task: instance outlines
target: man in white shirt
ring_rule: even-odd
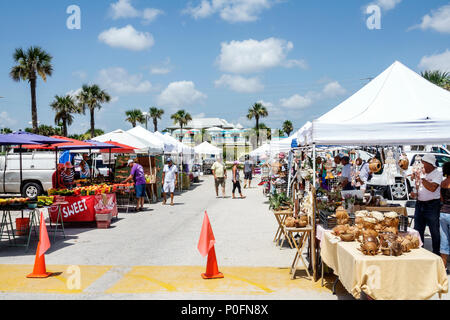
[[[226,193],[225,191],[227,175],[227,171],[225,166],[221,158],[218,158],[211,168],[214,177],[215,185],[216,197],[219,198],[219,185],[220,187],[221,185],[222,189],[223,198],[225,198]]]
[[[171,199],[171,206],[175,205],[174,204],[174,194],[175,188],[178,183],[178,170],[177,166],[174,165],[171,158],[167,158],[167,163],[164,167],[162,180],[163,182],[163,205],[166,205],[167,199],[167,193],[170,193]]]
[[[427,154],[421,159],[424,166],[425,177],[421,179],[419,190],[412,194],[412,198],[417,198],[414,221],[414,228],[419,232],[423,243],[426,225],[429,227],[432,239],[433,253],[440,255],[440,186],[444,176],[437,170],[435,155]]]
[[[347,155],[341,159],[341,162],[343,166],[341,176],[341,182],[342,190],[345,191],[350,191],[354,190],[354,189],[351,182],[352,181],[351,174],[352,167],[350,163],[350,159]]]
[[[356,181],[360,183],[360,190],[366,191],[367,187],[367,182],[371,180],[372,173],[368,162],[364,162],[361,158],[357,158],[355,163],[358,168],[359,174]]]

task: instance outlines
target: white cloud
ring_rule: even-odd
[[[120,0],[116,3],[112,3],[111,6],[112,16],[115,20],[123,18],[134,18],[139,16],[140,15],[139,11],[134,8],[131,4],[131,0]]]
[[[425,70],[438,70],[448,72],[450,72],[450,51],[448,48],[446,51],[440,54],[433,55],[429,56],[424,56],[421,60],[419,66],[420,69]]]
[[[157,97],[157,103],[162,106],[175,107],[181,107],[187,105],[191,105],[202,101],[208,97],[201,92],[195,89],[195,84],[191,81],[180,81],[170,83],[166,89]]]
[[[123,28],[112,28],[108,30],[102,32],[98,37],[100,41],[112,47],[123,48],[135,51],[139,51],[147,49],[153,46],[155,42],[153,37],[151,33],[145,32],[140,32],[134,29],[134,26],[128,25]]]
[[[151,71],[150,69],[151,74],[158,75],[163,75],[167,74],[171,72],[171,70],[170,68],[162,67],[151,67]]]
[[[373,3],[379,6],[384,10],[386,11],[394,9],[402,0],[378,0]]]
[[[206,18],[219,12],[221,19],[231,23],[244,22],[252,22],[258,20],[260,14],[265,10],[267,10],[280,1],[276,0],[203,0],[196,6],[190,6],[183,11],[183,13],[189,14],[195,19],[199,19]]]
[[[70,90],[70,91],[65,94],[68,95],[75,99],[81,92],[82,90],[82,88],[81,88],[74,90]]]
[[[433,11],[429,14],[425,15],[422,19],[422,23],[416,27],[420,28],[423,30],[431,29],[437,31],[441,33],[450,33],[450,5],[446,5]]]
[[[147,24],[152,22],[160,15],[164,13],[162,10],[151,8],[146,8],[142,13],[142,18],[144,19],[144,23]]]
[[[317,92],[312,90],[304,95],[295,94],[289,98],[280,99],[279,105],[282,107],[292,109],[302,109],[306,108],[323,99],[332,98],[344,95],[347,91],[342,87],[338,81],[331,81],[326,84],[321,91]],[[279,108],[275,108],[276,111]]]
[[[202,119],[206,117],[206,114],[204,113],[199,113],[201,114],[193,115],[192,118],[195,119]]]
[[[111,4],[111,15],[114,20],[126,18],[137,18],[139,17],[143,19],[143,24],[147,24],[154,21],[158,16],[164,13],[162,10],[151,8],[145,8],[144,10],[140,11],[134,8],[131,3],[131,0],[119,0],[118,2]]]
[[[271,102],[267,102],[263,100],[259,100],[258,103],[262,104],[264,106],[269,109],[269,108],[273,108],[274,106],[275,105]]]
[[[87,77],[87,73],[84,71],[80,70],[78,71],[74,71],[72,74],[72,75],[77,77],[81,79],[81,80],[85,80]]]
[[[14,119],[12,119],[8,113],[9,112],[3,111],[1,112],[0,113],[0,126],[1,128],[8,127],[10,128],[11,126],[16,124],[18,122]]]
[[[273,38],[269,38],[260,42],[252,39],[241,41],[232,41],[228,43],[225,42],[221,44],[221,53],[217,60],[218,65],[222,71],[234,73],[249,73],[260,72],[267,69],[279,66],[290,67],[298,66],[305,67],[305,62],[294,60],[286,60],[287,55],[294,47],[293,43],[282,39]]]
[[[343,95],[346,93],[346,89],[343,88],[338,81],[334,81],[329,83],[324,87],[324,88],[322,92],[326,97],[334,97]]]
[[[236,92],[243,93],[252,93],[259,92],[264,90],[264,86],[261,82],[259,78],[255,77],[251,78],[245,78],[241,76],[223,75],[220,79],[215,81],[215,87],[227,87],[232,90]]]
[[[167,58],[162,65],[156,66],[151,66],[150,69],[150,73],[156,75],[163,75],[167,74],[171,72],[173,68],[171,65],[170,58]]]
[[[143,80],[143,76],[140,74],[134,75],[130,75],[126,70],[122,68],[117,67],[115,68],[102,69],[99,73],[98,81],[101,85],[103,87],[109,90],[114,93],[119,94],[146,93],[152,90],[152,85],[148,80]]]
[[[311,98],[299,95],[300,94],[296,94],[288,98],[284,98],[280,100],[280,105],[283,107],[291,109],[301,109],[306,108],[312,105],[313,101]]]

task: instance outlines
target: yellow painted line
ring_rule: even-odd
[[[330,293],[329,287],[320,287],[320,281],[316,282],[300,277],[294,280],[290,280],[289,268],[257,267],[224,267],[219,269],[225,275],[225,279],[209,280],[201,279],[201,274],[205,272],[205,267],[189,266],[135,266],[117,282],[109,284],[105,289],[104,293],[111,294],[130,294],[175,293],[209,294],[252,295],[270,296],[280,294],[295,294],[297,290],[308,291],[313,291],[321,293]],[[67,284],[73,278],[73,274],[68,273],[68,266],[48,266],[47,271],[56,273],[55,276],[45,279],[29,279],[25,277],[34,269],[32,265],[0,265],[0,293],[45,293],[68,294],[80,294],[113,267],[109,266],[80,266],[81,280],[81,289],[71,291]]]
[[[47,272],[53,272],[55,275],[45,279],[29,279],[25,277],[32,272],[34,266],[26,265],[0,265],[0,292],[29,293],[46,293],[69,294],[77,294],[81,293],[95,281],[112,268],[109,266],[80,266],[80,289],[69,289],[67,282],[74,275],[68,273],[67,270],[69,266],[61,266],[57,265],[47,266]]]
[[[250,284],[259,288],[268,293],[272,293],[274,291],[270,289],[269,289],[263,285],[256,283],[247,279],[241,278],[243,277],[239,277],[229,274],[227,274],[227,277],[233,279],[235,279],[241,281],[246,282]]]
[[[167,286],[175,290],[170,292],[184,293],[207,294],[261,295],[275,295],[278,293],[294,292],[297,290],[309,290],[317,292],[330,293],[329,289],[325,287],[321,288],[320,281],[316,282],[300,277],[294,280],[290,280],[289,268],[253,267],[228,267],[220,268],[220,271],[224,273],[224,279],[208,280],[203,280],[200,274],[205,272],[205,267],[183,266],[141,266],[134,267],[120,280],[104,293],[113,294],[166,293],[169,291]],[[146,278],[150,281],[141,281]],[[299,271],[298,275],[302,275]]]
[[[150,282],[158,284],[160,286],[165,288],[166,290],[171,292],[176,291],[176,288],[173,286],[169,284],[163,282],[156,279],[151,278],[143,275],[136,274],[132,274],[129,276],[140,278]]]

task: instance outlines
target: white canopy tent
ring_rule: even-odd
[[[195,154],[199,156],[199,157],[210,156],[212,155],[217,156],[221,154],[222,152],[222,150],[221,149],[214,146],[207,142],[203,142],[203,143],[194,148],[195,152]]]
[[[144,140],[141,139],[122,130],[119,129],[97,137],[92,140],[102,142],[108,143],[108,141],[112,141],[126,145],[130,146],[136,149],[136,153],[146,153],[150,152],[159,151],[160,150],[152,150],[152,145]]]
[[[325,145],[392,145],[437,144],[448,143],[450,139],[450,92],[435,85],[397,61],[377,77],[351,97],[323,116],[313,122],[306,134],[308,144]]]
[[[152,152],[155,153],[163,153],[164,151],[164,143],[160,138],[156,136],[152,133],[144,128],[139,126],[127,131],[127,133],[132,135],[139,139],[144,140],[150,147]]]
[[[249,153],[249,155],[253,158],[260,157],[264,155],[266,155],[270,156],[271,154],[271,147],[270,143],[267,143]]]
[[[291,149],[293,140],[297,138],[297,135],[295,134],[291,136],[291,137],[283,139],[277,140],[272,140],[270,144],[271,146],[271,151],[275,153],[279,153],[281,152],[288,153]]]
[[[170,154],[176,152],[178,148],[178,144],[167,136],[159,132],[155,132],[154,135],[162,140],[164,144],[164,152],[168,154]]]

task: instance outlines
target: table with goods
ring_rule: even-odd
[[[112,218],[118,218],[117,194],[128,194],[134,190],[134,184],[130,183],[128,184],[105,184],[84,186],[76,187],[72,189],[50,189],[48,193],[52,196],[58,196],[59,200],[66,203],[59,205],[55,205],[50,208],[50,212],[51,222],[56,222],[58,219],[58,214],[61,213],[63,223],[76,222],[92,222],[97,221],[99,227],[109,227]]]
[[[8,240],[10,246],[19,247],[26,247],[28,250],[33,230],[36,237],[38,236],[38,232],[40,212],[43,211],[45,216],[48,216],[48,211],[54,202],[54,196],[40,196],[35,199],[25,198],[4,198],[0,199],[0,210],[1,214],[0,231],[0,241],[6,239]],[[21,212],[21,217],[13,221],[11,213]],[[27,238],[26,244],[20,244],[16,241],[20,239],[18,238],[26,236]]]
[[[348,292],[358,299],[362,298],[362,293],[373,299],[388,300],[431,299],[434,295],[448,292],[448,281],[442,258],[424,249],[419,236],[416,232],[407,229],[404,233],[399,229],[403,216],[394,211],[383,212],[379,211],[361,210],[357,211],[352,215],[342,206],[337,208],[333,216],[337,225],[330,230],[322,230],[321,240],[322,282],[324,265],[332,269],[334,273]]]

